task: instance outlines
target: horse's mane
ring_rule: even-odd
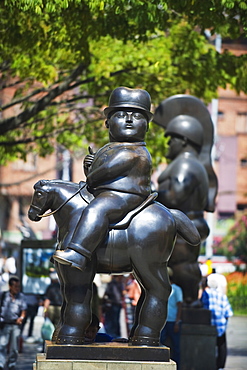
[[[55,179],[51,180],[40,180],[34,185],[34,189],[39,188],[37,187],[42,187],[46,185],[48,186],[51,185],[66,185],[66,187],[70,186],[71,187],[78,187],[79,185],[79,184],[74,182],[61,180],[62,179]]]

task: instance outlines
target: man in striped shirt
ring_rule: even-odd
[[[217,366],[217,369],[224,369],[227,355],[226,330],[229,316],[230,318],[233,314],[233,311],[226,295],[221,292],[218,288],[218,280],[213,277],[214,274],[208,276],[207,281],[207,286],[203,293],[201,298],[203,305],[203,307],[211,311],[211,324],[216,326],[217,332],[217,348],[218,350],[216,362]]]

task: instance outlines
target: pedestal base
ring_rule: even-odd
[[[71,360],[88,360],[111,361],[134,361],[170,362],[170,349],[164,346],[156,347],[134,346],[130,346],[126,343],[113,342],[107,343],[94,343],[90,345],[61,345],[55,344],[47,340],[45,349],[46,355],[46,359]]]
[[[201,308],[195,308],[187,307],[183,307],[182,310],[182,320],[183,324],[187,324],[206,325],[211,325],[211,311],[207,309]]]
[[[58,345],[54,344],[49,341],[46,341],[46,353],[42,354],[37,354],[37,359],[34,365],[34,370],[119,370],[176,370],[176,364],[170,358],[170,352],[169,348],[163,346],[159,347],[151,347],[129,346],[125,343],[119,343],[115,342],[107,343],[96,343],[89,345]]]
[[[126,361],[110,361],[88,360],[58,360],[46,359],[46,354],[37,354],[36,362],[33,366],[33,370],[176,370],[176,363],[171,360],[168,362],[162,362]]]
[[[190,324],[183,324],[181,333],[180,348],[181,370],[190,370],[194,369],[207,370],[216,370],[216,353],[215,355],[217,332],[215,326],[200,325]]]

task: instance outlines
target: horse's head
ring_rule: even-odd
[[[31,203],[30,208],[29,206],[28,216],[31,221],[40,221],[41,219],[40,215],[47,211],[50,207],[47,200],[48,196],[48,190],[49,180],[39,180],[34,186],[34,192]]]

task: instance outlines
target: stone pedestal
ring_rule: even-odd
[[[203,308],[184,307],[182,310],[182,324],[180,344],[180,350],[181,370],[215,370],[216,366],[216,344],[217,332],[215,327],[211,325],[211,311]]]
[[[33,366],[33,370],[177,370],[176,363],[171,360],[168,362],[149,362],[123,361],[113,361],[73,360],[52,360],[46,359],[45,354],[37,354],[36,362]]]
[[[114,342],[104,343],[94,343],[90,345],[64,345],[54,344],[50,341],[46,341],[46,359],[70,360],[68,359],[77,360],[100,360],[106,361],[110,360],[125,361],[141,361],[164,362],[169,362],[170,358],[170,349],[164,346],[154,347],[129,346],[127,343]]]
[[[67,346],[55,345],[48,341],[46,341],[46,353],[42,354],[37,354],[37,358],[33,368],[35,370],[176,370],[176,364],[170,358],[170,350],[166,347],[147,347],[129,346],[123,343],[97,343],[90,345],[69,345]]]
[[[183,307],[182,310],[182,322],[185,324],[192,324],[207,325],[211,325],[211,311],[207,309],[201,308],[195,308],[187,307]]]
[[[180,343],[181,359],[181,370],[216,370],[216,342],[217,332],[215,327],[209,325],[187,324],[183,324],[182,326]]]

